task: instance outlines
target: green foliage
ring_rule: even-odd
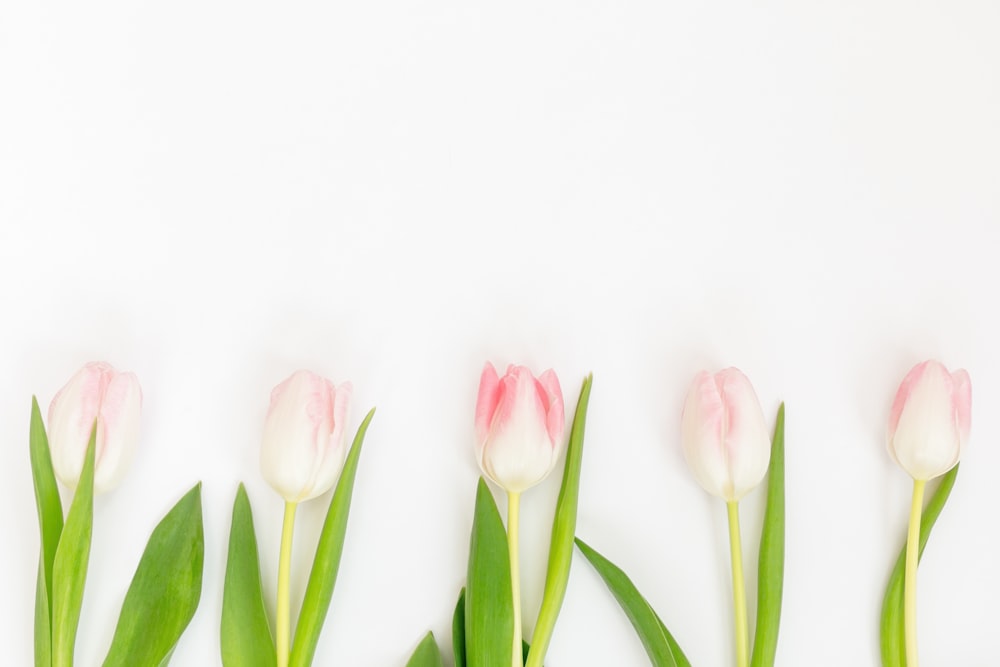
[[[785,409],[783,403],[779,408],[776,420],[769,465],[766,506],[759,551],[757,617],[751,667],[774,667],[782,602],[784,563],[785,508],[784,461],[784,431]]]
[[[541,667],[550,642],[557,618],[567,589],[572,557],[579,496],[579,490],[586,419],[593,378],[588,374],[583,383],[577,405],[568,445],[561,488],[555,512],[549,550],[549,560],[543,598],[532,639],[532,648],[526,660],[527,667]]]
[[[223,666],[228,667],[274,667],[276,663],[276,650],[268,622],[264,599],[259,563],[259,554],[251,507],[244,485],[240,483],[233,507],[224,589],[220,639]]]
[[[406,667],[443,667],[442,658],[438,647],[432,633],[428,632],[415,650]]]
[[[156,667],[167,663],[180,637],[196,611],[201,594],[204,556],[204,537],[200,482],[181,498],[153,530],[126,595],[112,642],[104,667]]]
[[[691,667],[689,662],[677,643],[652,608],[623,571],[577,537],[576,545],[602,578],[618,602],[636,631],[654,667]]]
[[[53,563],[52,602],[52,663],[54,667],[70,667],[73,663],[75,644],[89,559],[92,535],[96,424],[92,430],[79,481],[57,546]]]
[[[356,434],[330,503],[313,562],[294,637],[289,663],[290,667],[307,667],[311,665],[333,593],[343,549],[355,478],[364,438],[375,411],[373,408],[366,416]]]
[[[465,601],[465,624],[466,664],[470,667],[509,667],[512,663],[514,620],[510,566],[506,532],[494,499],[484,480],[480,478],[477,490],[474,520],[471,540]]]

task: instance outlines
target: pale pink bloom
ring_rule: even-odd
[[[340,473],[346,456],[345,429],[352,389],[349,382],[336,387],[328,380],[311,372],[299,370],[273,389],[265,423],[260,458],[261,472],[266,481],[288,502],[301,502],[321,495],[332,488]]]
[[[479,464],[486,476],[509,492],[519,493],[539,483],[552,471],[562,450],[565,425],[562,393],[556,374],[550,369],[536,379],[527,367],[510,365],[501,379],[492,365],[487,362],[482,372],[475,415],[476,451]]]
[[[943,474],[959,463],[963,448],[968,440],[971,426],[971,382],[967,372],[961,369],[951,373],[938,361],[926,361],[917,365],[906,375],[897,392],[890,414],[887,439],[889,452],[893,459],[916,480],[928,480]]]
[[[136,376],[132,373],[119,373],[107,362],[90,362],[78,371],[55,396],[50,405],[48,415],[48,437],[54,473],[62,483],[73,489],[78,483],[91,433],[96,421],[94,493],[102,493],[114,487],[120,480],[132,459],[137,442],[142,393]]]
[[[760,483],[768,469],[770,454],[770,439],[760,404],[751,384],[745,375],[736,368],[728,368],[714,375],[703,371],[696,376],[687,395],[682,415],[682,442],[684,455],[697,480],[709,493],[729,501],[737,501]]]

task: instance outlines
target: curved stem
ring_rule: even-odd
[[[749,667],[749,643],[746,596],[742,560],[742,554],[738,512],[738,501],[727,501],[727,508],[731,554],[735,629],[737,667]]]
[[[277,604],[276,642],[277,663],[278,667],[287,667],[290,654],[290,612],[289,587],[293,530],[297,503],[286,501],[284,515],[279,562]]]
[[[907,667],[918,667],[917,634],[917,620],[916,616],[917,598],[917,569],[919,558],[919,546],[920,528],[924,491],[926,482],[922,480],[914,480],[913,492],[910,515],[907,542],[904,588],[904,620],[906,661]]]
[[[520,589],[518,532],[519,528],[519,506],[520,494],[515,492],[508,492],[508,541],[513,605],[514,619],[514,624],[512,656],[512,667],[523,667]]]

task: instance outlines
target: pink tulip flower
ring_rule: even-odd
[[[971,423],[971,382],[966,370],[958,370],[952,373],[938,361],[925,361],[915,366],[905,377],[898,390],[890,413],[887,442],[890,455],[913,479],[925,481],[944,474],[958,463],[969,436]]]
[[[742,372],[734,368],[728,368],[714,375],[704,371],[696,376],[687,395],[682,415],[682,440],[684,455],[696,478],[706,491],[729,502],[737,501],[761,482],[768,469],[770,453],[770,439],[760,404],[751,384]]]
[[[565,425],[562,393],[556,374],[550,369],[536,379],[527,367],[510,365],[501,379],[492,364],[486,363],[481,376],[475,420],[477,458],[485,475],[510,493],[519,493],[541,482],[553,469],[562,450]]]
[[[297,503],[322,495],[334,485],[346,459],[345,428],[352,388],[349,382],[336,387],[328,380],[311,372],[299,370],[273,389],[265,423],[260,458],[261,472],[266,481],[288,502]]]
[[[94,493],[103,493],[117,485],[131,461],[137,443],[142,394],[137,378],[133,373],[121,373],[105,362],[90,362],[78,371],[55,396],[50,405],[48,415],[48,437],[54,471],[59,480],[72,489],[78,484],[91,434],[96,419]]]

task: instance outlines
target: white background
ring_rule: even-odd
[[[4,664],[29,665],[37,538],[27,443],[30,396],[44,405],[83,362],[100,358],[138,374],[145,393],[140,449],[124,483],[96,502],[94,544],[78,645],[79,665],[100,664],[145,537],[162,515],[197,479],[204,482],[206,557],[202,603],[174,656],[175,665],[218,665],[218,629],[231,503],[239,480],[246,481],[257,522],[268,605],[273,612],[281,503],[258,474],[258,446],[270,388],[300,366],[356,385],[351,432],[369,406],[379,406],[361,462],[342,567],[315,664],[401,666],[428,628],[450,646],[450,617],[464,575],[477,469],[472,450],[472,415],[482,362],[557,369],[570,407],[588,370],[595,376],[584,460],[578,534],[628,571],[698,667],[733,664],[725,507],[696,486],[679,451],[679,411],[694,372],[736,364],[752,378],[770,423],[781,399],[787,402],[787,571],[778,665],[877,665],[878,612],[885,581],[903,539],[911,484],[884,451],[885,422],[896,385],[913,363],[932,357],[969,370],[974,386],[973,433],[958,482],[920,569],[920,637],[924,665],[996,665],[1000,585],[996,499],[1000,435],[1000,5],[994,2],[565,2],[122,2],[6,2],[0,9],[0,568]],[[647,665],[630,625],[588,565],[577,556],[547,665]],[[549,527],[558,481],[555,475],[523,498],[524,604],[528,637],[540,601]],[[295,541],[294,595],[301,596],[326,497],[303,508]],[[741,506],[748,566],[754,572],[763,494],[758,490]]]

